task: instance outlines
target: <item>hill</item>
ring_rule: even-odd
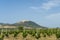
[[[19,26],[29,27],[36,28],[47,28],[45,27],[44,27],[40,25],[39,25],[36,23],[32,21],[27,21],[26,20],[19,22],[14,24],[14,25]]]
[[[24,20],[25,21],[21,21],[13,24],[10,24],[6,23],[8,24],[4,23],[0,23],[0,25],[5,26],[21,26],[26,27],[37,28],[47,28],[45,27],[44,27],[40,25],[39,25],[36,23],[32,21]]]

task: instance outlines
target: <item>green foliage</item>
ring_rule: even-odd
[[[40,37],[40,33],[36,33],[35,36],[36,39],[39,39]]]
[[[32,30],[30,30],[27,32],[31,35],[32,34]]]
[[[19,30],[23,30],[23,26],[19,26],[18,28]]]
[[[10,31],[7,33],[12,34],[14,33],[14,31]]]
[[[5,34],[6,37],[9,37],[9,33],[7,31]]]
[[[35,36],[36,32],[36,30],[32,30],[31,33],[32,36]]]
[[[17,36],[19,33],[19,31],[14,31],[14,37],[18,37]]]
[[[46,33],[45,34],[44,32],[43,37],[46,37]]]
[[[39,35],[42,33],[44,38],[45,37],[47,36],[45,35],[52,36],[50,35],[55,34],[57,38],[60,38],[60,29],[59,28],[57,29],[39,29],[41,30],[35,29],[25,29],[25,30],[21,27],[17,30],[11,30],[7,31],[9,30],[5,31],[7,30],[1,31],[0,29],[0,39],[3,39],[5,37],[3,36],[9,37],[9,35],[14,34],[14,37],[18,37],[16,36],[20,33],[22,33],[23,38],[27,38],[25,37],[29,34],[36,38],[37,39],[38,39],[42,36]],[[22,31],[21,32],[21,30],[22,30]]]
[[[22,33],[23,38],[26,38],[27,34],[28,35],[26,31],[23,31],[23,35]]]
[[[3,40],[4,36],[4,34],[0,34],[0,40]]]
[[[56,37],[59,38],[60,38],[60,31],[58,32],[57,30]]]
[[[20,32],[23,32],[23,26],[19,26],[18,29]]]

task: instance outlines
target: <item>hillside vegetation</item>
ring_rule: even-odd
[[[0,40],[60,40],[60,29],[59,28],[47,29],[25,29],[22,27],[18,27],[18,29],[16,30],[6,30],[8,29],[4,30],[2,30],[4,29],[0,30]]]

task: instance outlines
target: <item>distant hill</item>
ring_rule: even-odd
[[[0,25],[7,26],[7,25],[10,26],[21,26],[26,27],[37,28],[47,28],[45,27],[44,27],[40,25],[39,25],[36,23],[32,21],[24,20],[25,21],[21,21],[13,24],[10,24],[6,23],[8,24],[2,23],[0,23]]]
[[[32,21],[22,21],[17,23],[16,23],[13,25],[20,26],[28,27],[37,28],[47,28],[45,27],[44,27],[40,25],[39,25],[36,23]]]
[[[4,23],[0,23],[0,25],[5,26],[16,26],[14,24]]]

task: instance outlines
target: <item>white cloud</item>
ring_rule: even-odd
[[[31,7],[29,8],[35,9],[46,10],[52,9],[54,7],[59,6],[60,2],[60,0],[48,0],[48,2],[44,3],[42,3],[42,5],[38,7]]]
[[[49,1],[47,3],[43,3],[41,7],[42,8],[48,10],[59,5],[60,1],[60,0],[53,0]]]
[[[38,9],[38,7],[29,7],[33,9]]]
[[[60,13],[54,13],[56,14],[51,14],[45,17],[46,19],[55,20],[60,20]]]

